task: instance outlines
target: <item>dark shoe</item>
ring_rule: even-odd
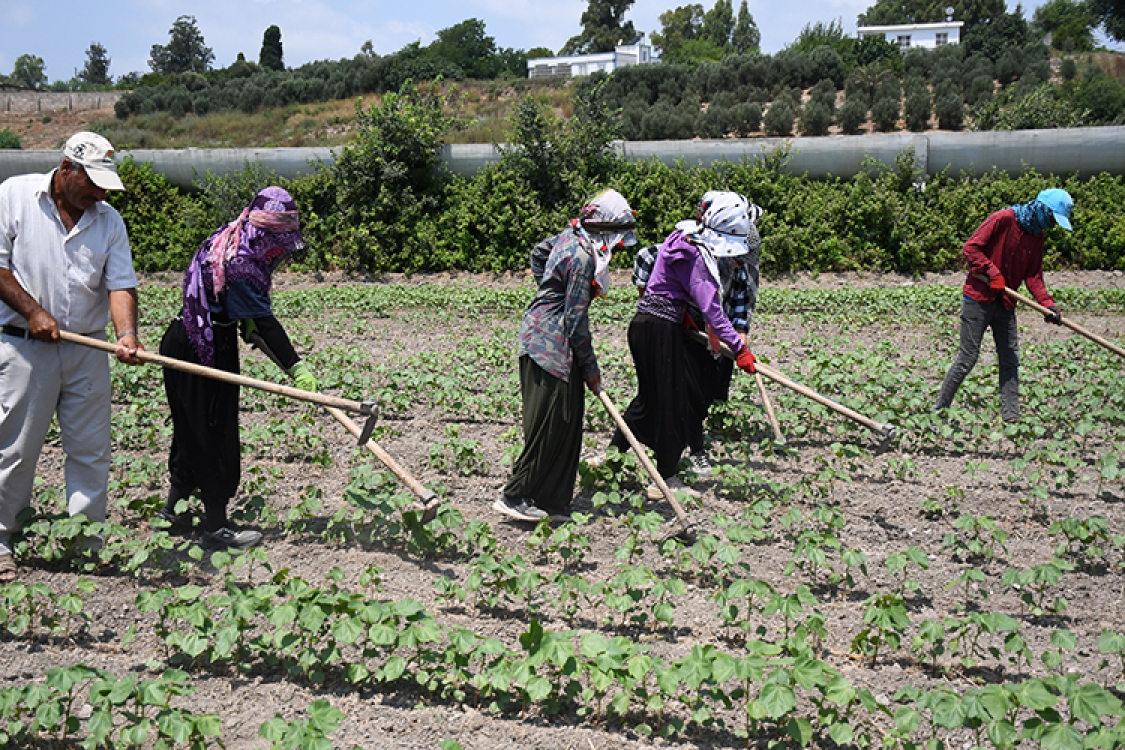
[[[159,511],[150,522],[150,526],[155,530],[164,530],[173,535],[184,535],[190,533],[194,527],[194,514],[190,513],[177,514],[170,511],[166,508]]]
[[[547,513],[537,507],[530,501],[526,499],[514,499],[502,494],[493,504],[493,509],[517,520],[534,522],[547,517]]]
[[[202,537],[202,545],[204,549],[212,550],[235,549],[246,549],[256,545],[262,540],[262,535],[259,531],[247,529],[241,530],[235,530],[228,527],[224,527],[216,531],[204,533]]]

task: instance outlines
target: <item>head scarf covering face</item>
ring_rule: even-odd
[[[208,297],[216,298],[225,291],[232,280],[251,283],[268,295],[272,285],[272,273],[293,256],[293,252],[303,247],[296,205],[288,192],[279,187],[272,186],[260,191],[238,218],[217,230],[201,247],[185,272],[183,298],[183,320],[193,346],[203,365],[214,366],[213,325]]]
[[[594,197],[582,207],[579,223],[583,231],[590,237],[595,263],[595,275],[594,280],[596,296],[604,297],[609,292],[609,267],[613,249],[620,245],[631,246],[636,244],[635,226],[636,222],[636,215],[622,195],[615,190],[607,189]]]
[[[1038,235],[1055,224],[1054,214],[1048,206],[1037,199],[1033,200],[1025,204],[1018,204],[1011,207],[1014,212],[1017,222],[1021,228],[1033,235]]]

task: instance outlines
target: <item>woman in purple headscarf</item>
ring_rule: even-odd
[[[270,299],[272,274],[303,246],[295,203],[287,191],[273,185],[261,191],[238,218],[220,228],[206,240],[185,271],[182,310],[166,330],[159,349],[162,355],[235,373],[239,372],[237,323],[241,325],[243,338],[249,343],[253,335],[262,341],[298,387],[315,392],[320,386],[295,351],[283,327],[272,313]],[[210,549],[247,548],[260,542],[261,532],[235,528],[227,519],[227,505],[236,492],[240,481],[240,446],[238,416],[239,386],[166,368],[162,371],[175,430],[169,457],[170,488],[165,507],[157,516],[175,532],[191,529],[191,516],[176,509],[177,504],[198,489],[204,506],[203,546]]]

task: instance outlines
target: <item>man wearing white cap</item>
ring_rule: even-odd
[[[1015,312],[1016,302],[1003,292],[1006,287],[1017,289],[1024,283],[1040,305],[1053,311],[1044,320],[1057,326],[1061,321],[1060,311],[1046,288],[1043,276],[1043,259],[1046,230],[1057,225],[1070,232],[1073,199],[1064,189],[1052,188],[1041,191],[1032,201],[995,212],[988,217],[965,244],[963,251],[970,269],[963,288],[959,353],[943,380],[934,408],[940,411],[950,406],[962,382],[976,364],[985,331],[991,327],[997,351],[1002,420],[1008,424],[1019,419],[1018,351],[1018,330]]]
[[[105,353],[60,340],[60,329],[105,340],[107,323],[112,319],[117,339],[117,360],[137,365],[137,286],[126,229],[120,214],[104,201],[107,190],[123,190],[109,141],[93,132],[79,132],[66,141],[60,166],[49,173],[14,176],[0,184],[0,369],[0,584],[16,579],[10,536],[18,529],[17,515],[30,505],[36,465],[52,418],[57,414],[64,452],[68,509],[71,515],[82,513],[92,521],[105,521],[110,460],[110,371]]]

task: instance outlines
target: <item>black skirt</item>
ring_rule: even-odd
[[[637,313],[629,325],[628,340],[637,375],[638,392],[623,414],[624,419],[639,441],[655,452],[659,474],[666,479],[675,474],[684,450],[696,435],[700,435],[714,388],[704,369],[714,366],[704,348],[688,340],[682,324],[644,313]],[[703,356],[689,347],[703,350]],[[613,444],[620,444],[616,436]]]

